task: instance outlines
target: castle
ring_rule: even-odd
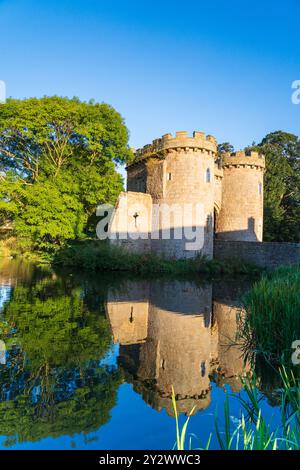
[[[152,252],[171,258],[188,258],[202,255],[213,258],[214,240],[232,241],[261,242],[263,229],[263,180],[265,165],[264,156],[252,151],[249,155],[241,151],[234,153],[224,153],[219,159],[216,138],[201,132],[194,132],[192,137],[188,136],[187,132],[181,131],[174,136],[167,134],[140,149],[136,150],[134,160],[127,167],[127,192],[123,192],[119,197],[114,214],[110,222],[110,230],[115,236],[111,243],[124,245],[128,250],[140,252]],[[197,234],[201,244],[190,243]]]

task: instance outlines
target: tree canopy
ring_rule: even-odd
[[[75,98],[71,99],[54,96],[21,100],[10,99],[0,107],[0,223],[12,219],[14,229],[18,237],[31,247],[52,250],[59,246],[67,239],[77,238],[93,229],[95,209],[98,204],[106,202],[114,203],[122,187],[122,178],[116,170],[116,164],[124,163],[130,160],[131,154],[128,145],[128,131],[121,116],[110,105],[91,102],[82,102]]]
[[[223,153],[228,153],[234,152],[234,148],[229,142],[225,142],[218,145],[218,153],[219,157],[221,157]]]

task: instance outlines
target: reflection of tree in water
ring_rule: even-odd
[[[14,288],[11,300],[4,308],[5,323],[10,326],[3,337],[8,349],[6,366],[1,366],[0,387],[0,434],[9,436],[5,445],[10,445],[18,441],[34,441],[50,436],[71,435],[82,432],[87,433],[94,431],[109,420],[109,413],[115,402],[117,388],[120,382],[120,375],[115,369],[106,367],[100,364],[100,360],[110,347],[110,336],[108,323],[99,309],[92,310],[87,308],[82,290],[73,286],[71,280],[63,280],[55,278],[44,279],[29,287],[19,286]]]

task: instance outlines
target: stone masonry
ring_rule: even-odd
[[[171,258],[187,258],[204,255],[212,259],[215,238],[226,241],[238,241],[261,242],[263,226],[263,179],[265,164],[264,156],[252,151],[248,156],[244,151],[231,154],[223,154],[221,162],[218,156],[216,139],[210,135],[206,136],[201,132],[194,132],[191,138],[186,132],[180,131],[174,136],[167,134],[136,151],[134,160],[127,168],[128,179],[127,184],[127,193],[121,193],[110,226],[117,235],[112,243],[124,245],[129,251],[152,252]],[[201,245],[191,243],[196,232],[201,240]],[[128,240],[123,236],[127,226],[131,235]],[[161,214],[167,207],[167,218]],[[117,220],[122,220],[121,224],[116,224]]]
[[[127,168],[127,191],[120,194],[109,228],[115,233],[115,238],[110,242],[123,246],[130,251],[141,252],[153,252],[169,258],[191,258],[199,255],[224,260],[234,257],[265,267],[274,267],[279,265],[300,264],[300,244],[281,243],[262,243],[263,231],[263,202],[265,157],[256,152],[245,153],[241,151],[233,153],[224,153],[220,159],[217,152],[217,140],[210,135],[205,136],[203,132],[194,132],[191,138],[186,132],[180,131],[174,136],[167,134],[140,149],[136,150],[134,160]],[[201,243],[192,243],[198,237]],[[184,211],[187,206],[189,211]]]

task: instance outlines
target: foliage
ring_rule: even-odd
[[[222,158],[224,153],[230,153],[234,152],[234,148],[229,142],[226,142],[219,144],[217,148],[218,156],[216,162],[219,167],[221,167],[222,163]]]
[[[209,275],[218,274],[256,274],[260,272],[259,268],[240,261],[240,260],[233,259],[225,264],[214,260],[210,260],[204,257],[200,257],[192,259],[186,259],[174,260],[160,257],[152,253],[147,253],[141,254],[128,252],[120,247],[112,246],[104,241],[98,241],[87,240],[77,243],[72,243],[56,253],[53,262],[54,266],[60,266],[84,269],[88,271],[126,271],[141,274],[152,274],[161,273],[178,275],[185,274],[205,274]]]
[[[49,437],[58,437],[64,435],[73,436],[79,433],[88,434],[95,431],[110,419],[110,410],[115,404],[117,388],[121,380],[116,370],[98,366],[94,363],[81,369],[76,367],[68,371],[58,369],[50,370],[48,376],[42,371],[33,381],[30,375],[34,372],[27,368],[23,374],[19,373],[17,377],[9,377],[10,383],[15,380],[15,387],[8,388],[11,395],[9,400],[2,399],[0,403],[1,434],[7,436],[4,443],[8,448],[18,442],[35,441]],[[2,382],[3,396],[5,389]]]
[[[14,289],[13,296],[10,302],[6,305],[4,310],[5,318],[15,330],[14,337],[15,342],[24,350],[31,365],[41,366],[43,362],[48,367],[53,364],[57,366],[80,365],[91,359],[95,360],[107,351],[110,341],[110,335],[106,320],[87,309],[81,295],[81,289],[68,286],[66,282],[59,279],[54,282],[47,278],[38,282],[30,288],[19,286]]]
[[[243,320],[242,329],[242,335],[246,342],[246,348],[250,351],[255,351],[255,355],[262,355],[274,364],[290,363],[292,351],[291,347],[293,341],[300,338],[300,297],[299,293],[300,289],[300,267],[283,268],[263,276],[244,297],[243,301],[246,313]]]
[[[49,275],[45,272],[41,278],[34,280],[29,286],[25,283],[14,288],[11,299],[4,307],[1,337],[5,342],[8,351],[6,365],[2,365],[2,371],[0,381],[0,434],[7,436],[6,445],[10,446],[17,442],[34,441],[47,437],[55,437],[95,431],[110,418],[110,410],[115,404],[117,386],[120,384],[120,375],[115,369],[101,365],[100,360],[108,352],[110,344],[110,335],[109,324],[103,314],[103,303],[94,309],[86,301],[87,292],[78,286],[72,277],[63,279],[53,274]]]
[[[184,450],[185,448],[186,433],[188,425],[190,418],[194,411],[195,407],[193,407],[181,429],[180,430],[178,415],[177,407],[176,402],[176,398],[174,388],[172,385],[172,404],[174,412],[175,419],[176,425],[176,443],[174,447],[178,450]]]
[[[234,147],[229,142],[225,142],[218,145],[218,153],[219,157],[222,156],[223,153],[230,153],[234,152]]]
[[[80,102],[77,98],[69,99],[55,96],[22,100],[9,99],[5,105],[0,105],[0,224],[7,220],[13,220],[16,235],[34,249],[53,250],[66,240],[80,237],[86,232],[94,229],[94,216],[97,203],[114,203],[122,187],[122,180],[115,168],[115,164],[128,161],[132,156],[128,147],[128,132],[120,115],[110,105],[91,102]]]
[[[260,403],[262,397],[257,389],[255,376],[241,379],[246,395],[246,399],[238,396],[241,412],[237,422],[233,423],[229,406],[228,397],[226,397],[224,408],[224,429],[220,428],[218,416],[215,416],[215,432],[220,449],[227,450],[300,450],[300,410],[299,406],[300,386],[300,380],[296,379],[292,371],[283,368],[280,372],[281,378],[280,400],[281,408],[281,422],[279,426],[272,426],[272,422],[264,416]],[[176,448],[184,451],[189,417],[180,432],[176,419],[176,437],[177,435]],[[208,450],[210,447],[212,435],[211,434],[203,450]],[[175,398],[173,404],[176,414],[177,414]]]

